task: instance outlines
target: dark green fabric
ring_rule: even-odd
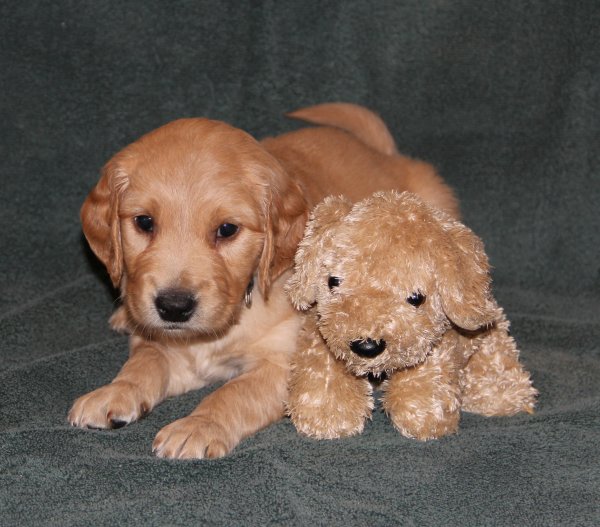
[[[0,5],[0,343],[0,525],[30,525],[595,525],[600,524],[600,224],[600,4],[595,0],[575,2],[396,0],[367,2],[358,0],[304,1],[79,2],[63,0],[18,2],[3,0]],[[541,396],[536,415],[489,419],[464,414],[459,435],[424,444],[401,437],[379,410],[360,437],[322,443],[299,437],[286,419],[243,442],[227,459],[179,463],[154,458],[149,448],[160,427],[192,410],[204,391],[167,401],[141,422],[117,431],[83,431],[69,427],[65,417],[73,398],[110,380],[127,356],[126,340],[106,328],[114,299],[105,274],[89,254],[80,232],[78,210],[105,159],[143,133],[179,116],[206,116],[225,120],[260,137],[299,126],[282,118],[283,111],[334,99],[365,104],[383,115],[403,151],[433,161],[461,198],[465,221],[484,239],[493,264],[496,289]]]

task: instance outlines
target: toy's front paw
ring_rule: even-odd
[[[432,409],[424,412],[420,411],[412,411],[405,408],[401,409],[385,409],[396,429],[405,437],[417,439],[423,441],[433,439],[437,439],[447,435],[455,433],[458,429],[460,415],[458,411],[454,412],[448,411],[441,408],[437,409]]]
[[[204,415],[190,415],[165,426],[157,435],[153,443],[153,452],[159,457],[177,459],[197,459],[222,457],[229,453],[237,442],[227,433],[226,428],[219,423]]]
[[[422,440],[436,439],[457,432],[460,418],[460,402],[456,390],[433,391],[426,389],[416,389],[408,383],[392,383],[387,387],[383,402],[384,409],[397,430],[406,437]]]
[[[318,439],[331,439],[355,435],[363,431],[365,420],[370,418],[373,406],[370,383],[365,379],[359,378],[352,378],[345,383],[339,383],[334,386],[313,386],[309,389],[301,391],[292,390],[288,406],[288,412],[296,428],[301,434]]]
[[[332,439],[355,435],[363,431],[366,418],[370,415],[369,411],[354,414],[346,409],[339,406],[335,407],[331,407],[326,404],[321,407],[314,407],[308,406],[300,408],[296,408],[290,412],[290,416],[298,432],[304,435],[318,439]]]

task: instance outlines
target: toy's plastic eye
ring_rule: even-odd
[[[234,235],[238,232],[239,228],[236,224],[223,223],[217,230],[217,238],[228,238]]]
[[[415,307],[419,307],[420,306],[425,302],[426,296],[421,293],[417,291],[418,292],[413,292],[406,300],[409,304]]]
[[[341,283],[341,279],[337,277],[331,276],[330,276],[328,280],[328,286],[330,290],[334,288],[339,286]]]
[[[152,217],[145,215],[135,216],[134,221],[138,229],[143,232],[148,233],[153,232],[154,228],[154,222]]]

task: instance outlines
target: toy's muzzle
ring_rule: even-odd
[[[368,358],[372,358],[377,356],[383,352],[386,347],[386,343],[384,339],[378,340],[374,340],[370,338],[355,340],[350,343],[350,349],[356,354],[362,357]]]

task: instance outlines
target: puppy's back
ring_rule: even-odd
[[[308,204],[312,207],[327,195],[343,195],[356,202],[377,191],[392,190],[413,192],[430,204],[445,211],[457,220],[460,216],[458,202],[452,190],[437,173],[434,167],[429,163],[403,155],[397,152],[393,139],[383,121],[368,109],[351,104],[341,103],[329,103],[292,112],[291,117],[325,125],[300,129],[275,137],[264,139],[262,144],[283,166],[288,174],[302,185]]]

